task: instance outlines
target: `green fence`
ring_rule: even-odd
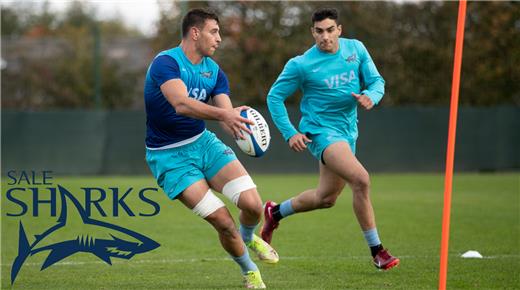
[[[70,111],[36,112],[2,111],[2,170],[51,170],[58,174],[148,174],[148,170],[144,158],[145,115],[140,111]],[[389,107],[367,112],[359,110],[359,127],[360,135],[357,145],[357,156],[370,172],[435,172],[444,170],[448,116],[448,108],[401,107],[393,108]],[[455,171],[514,171],[520,169],[520,107],[495,107],[491,108],[461,108],[458,120]],[[231,138],[224,134],[215,122],[208,122],[208,127],[234,148],[239,158],[250,172],[317,172],[317,162],[307,153],[295,153],[290,150],[272,123],[271,128],[272,139],[269,151],[264,157],[258,159],[249,157],[239,151]],[[289,108],[291,119],[295,122],[299,117],[297,108]],[[271,120],[264,108],[260,108],[266,119]]]

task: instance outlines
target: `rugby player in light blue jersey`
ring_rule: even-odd
[[[245,286],[249,288],[265,288],[258,268],[249,256],[247,248],[251,249],[266,263],[277,263],[278,255],[271,246],[253,233],[262,215],[262,202],[253,181],[232,150],[207,129],[203,120],[218,120],[227,132],[238,138],[243,137],[241,130],[249,132],[244,123],[251,123],[249,120],[240,116],[240,111],[248,107],[240,107],[233,109],[229,96],[229,87],[226,75],[211,58],[221,41],[218,17],[213,12],[203,9],[193,9],[182,19],[182,41],[179,46],[159,53],[151,63],[146,76],[144,95],[147,119],[146,160],[158,184],[171,200],[178,199],[196,214],[210,223],[218,233],[222,247],[227,251],[242,270]],[[233,219],[222,201],[212,193],[212,189],[221,193],[232,201],[240,210],[240,230],[236,229]],[[206,104],[211,100],[214,105]]]
[[[399,260],[383,248],[377,232],[374,213],[369,195],[369,174],[355,156],[355,146],[358,135],[357,124],[357,105],[369,110],[382,99],[384,92],[384,82],[364,45],[359,40],[340,38],[342,27],[338,23],[338,13],[336,9],[325,8],[313,12],[311,33],[317,43],[302,55],[290,59],[269,92],[267,98],[268,106],[274,122],[291,148],[298,152],[308,149],[319,162],[320,178],[317,188],[307,190],[292,198],[278,205],[270,200],[266,203],[264,212],[265,220],[260,233],[264,240],[271,244],[272,233],[278,226],[281,219],[295,213],[332,207],[347,182],[353,191],[353,208],[371,252],[374,264],[377,268],[386,270],[399,265]],[[303,94],[300,107],[302,115],[298,130],[290,123],[284,101],[299,88]]]

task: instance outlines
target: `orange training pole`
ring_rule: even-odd
[[[447,151],[445,181],[444,202],[442,228],[440,263],[439,290],[446,290],[448,251],[450,220],[452,184],[455,144],[456,127],[458,108],[458,103],[460,79],[463,45],[466,8],[466,0],[460,0],[459,5],[457,25],[455,50],[451,97],[449,125]]]

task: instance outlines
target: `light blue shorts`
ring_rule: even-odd
[[[164,191],[170,199],[174,199],[188,187],[198,181],[202,179],[210,180],[227,164],[237,159],[232,149],[226,145],[211,132],[206,129],[202,135],[195,141],[186,145],[169,149],[161,150],[152,150],[146,149],[146,160],[150,169],[158,184]]]
[[[323,163],[323,153],[325,149],[329,146],[334,143],[341,142],[347,142],[352,150],[353,154],[355,154],[356,146],[356,140],[345,134],[332,130],[327,130],[325,129],[321,132],[312,134],[308,133],[306,134],[308,138],[312,140],[312,142],[308,143],[307,146],[308,149],[315,158]]]

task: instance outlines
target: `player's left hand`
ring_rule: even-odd
[[[351,92],[352,96],[356,99],[361,106],[367,110],[370,110],[374,105],[371,99],[367,96],[363,94],[358,94]]]

